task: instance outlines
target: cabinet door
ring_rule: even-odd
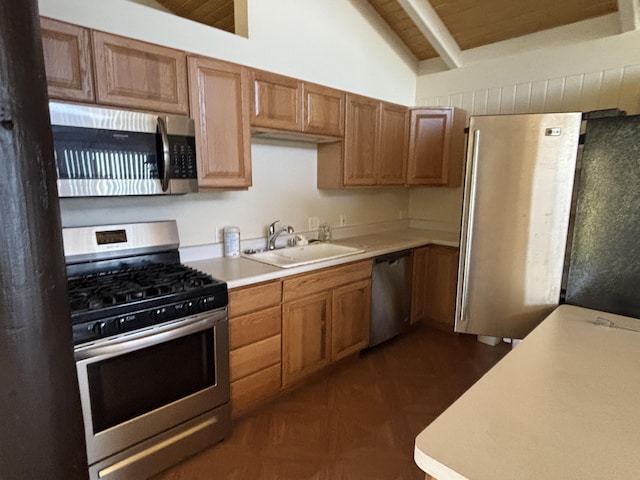
[[[205,188],[246,188],[252,185],[250,130],[248,115],[249,101],[246,86],[248,79],[248,70],[243,67],[216,60],[194,56],[188,58],[190,105],[196,126],[196,146],[197,150],[199,186]]]
[[[395,105],[387,103],[382,103],[381,108],[381,117],[380,132],[377,151],[378,157],[377,163],[378,167],[377,178],[377,183],[385,185],[404,185],[406,181],[406,170],[408,135],[408,108],[399,105]]]
[[[330,359],[330,347],[331,305],[329,292],[324,292],[287,303],[283,304],[282,315],[282,376],[283,386],[287,386],[296,382],[327,365]]]
[[[458,259],[458,248],[435,245],[431,245],[414,250],[412,301],[412,310],[411,319],[412,323],[424,320],[435,326],[444,328],[449,331],[453,331],[457,283]]]
[[[452,107],[428,108],[412,109],[411,115],[410,138],[407,183],[411,185],[427,185],[460,186],[462,181],[462,168],[464,152],[464,112]]]
[[[89,29],[45,18],[40,18],[46,77],[49,97],[53,99],[87,102],[93,102],[95,98],[93,84],[92,60]]]
[[[302,116],[301,112],[302,100],[302,82],[292,78],[261,71],[251,71],[251,117],[250,122],[252,126],[295,131],[302,131]]]
[[[92,36],[95,59],[96,81],[96,96],[98,103],[153,111],[184,114],[188,113],[186,54],[183,52],[101,32],[92,31]]]
[[[345,94],[344,92],[317,85],[304,83],[303,88],[303,131],[310,133],[338,136],[344,136]]]
[[[458,249],[444,246],[432,245],[429,250],[425,289],[426,317],[437,324],[453,331],[454,324],[458,265]]]
[[[411,323],[413,324],[426,318],[427,316],[427,276],[428,261],[430,246],[414,249],[413,256],[412,298],[411,307]]]
[[[379,112],[380,102],[372,99],[351,94],[347,94],[344,148],[344,185],[374,185],[376,181],[376,148],[379,125]]]
[[[331,357],[334,361],[364,349],[369,344],[369,330],[371,318],[371,283],[369,279],[336,288],[332,293],[332,316],[331,329],[332,349]]]

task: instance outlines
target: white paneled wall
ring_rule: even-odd
[[[442,96],[427,97],[424,104],[429,105],[449,105],[461,108],[471,115],[527,113],[575,111],[587,111],[611,108],[621,108],[631,114],[640,114],[640,65],[633,65],[620,68],[616,68],[581,74],[491,88],[484,88]]]

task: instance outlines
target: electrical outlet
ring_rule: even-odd
[[[339,222],[340,227],[343,227],[347,225],[347,218],[345,214],[341,214],[340,217]]]
[[[308,218],[308,229],[309,231],[318,230],[320,221],[319,222],[319,217],[315,216]]]
[[[215,239],[214,243],[219,243],[223,241],[223,227],[215,227]]]

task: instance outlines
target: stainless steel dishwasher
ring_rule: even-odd
[[[397,335],[409,327],[410,319],[412,275],[412,250],[405,250],[374,258],[372,276],[372,293],[370,338],[369,347],[374,346]]]

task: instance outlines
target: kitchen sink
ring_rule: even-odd
[[[309,245],[284,248],[245,255],[246,258],[281,268],[288,268],[305,265],[312,263],[334,259],[364,252],[366,250],[330,243],[318,243]]]

